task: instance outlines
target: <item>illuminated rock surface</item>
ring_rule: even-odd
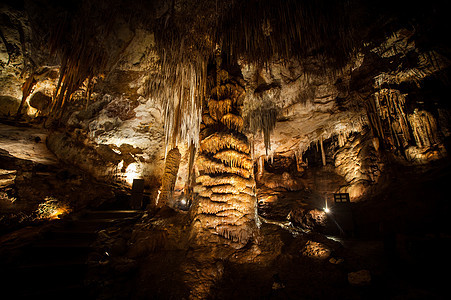
[[[451,31],[448,12],[440,1],[380,1],[368,4],[364,1],[297,1],[293,0],[219,1],[166,0],[156,1],[22,1],[7,1],[0,5],[0,238],[0,269],[10,271],[10,290],[23,293],[6,298],[66,296],[100,299],[122,298],[141,299],[318,299],[415,298],[440,298],[447,288],[446,278],[439,275],[451,267],[442,261],[450,250],[449,199],[451,118],[449,101],[451,45],[444,34]],[[82,264],[51,264],[46,258],[69,253],[83,247]],[[335,193],[348,193],[350,202],[335,203]],[[70,278],[81,285],[59,285],[59,278]],[[143,211],[128,211],[133,200]],[[54,278],[42,285],[32,278]]]

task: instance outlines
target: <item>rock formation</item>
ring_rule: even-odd
[[[203,230],[222,237],[240,247],[246,245],[252,238],[257,226],[257,217],[254,175],[249,143],[243,132],[244,122],[240,114],[240,106],[246,92],[236,79],[223,70],[218,70],[217,74],[216,83],[211,89],[202,117],[200,149],[197,159],[197,168],[200,176],[196,180],[198,184],[194,190],[198,195],[193,207],[194,218],[193,223],[193,230],[198,236]]]
[[[130,234],[119,259],[147,269],[133,277],[147,282],[160,298],[234,298],[233,286],[241,280],[254,290],[236,289],[248,298],[269,298],[299,291],[293,281],[304,285],[307,298],[317,298],[326,281],[317,274],[317,267],[330,275],[335,287],[346,281],[347,273],[368,268],[342,258],[344,250],[318,233],[344,234],[334,193],[348,193],[350,201],[342,210],[356,217],[347,223],[356,225],[353,235],[384,240],[387,249],[409,252],[415,243],[437,236],[439,241],[450,234],[446,221],[451,131],[450,83],[451,43],[441,32],[451,31],[448,12],[442,1],[378,1],[374,3],[358,0],[338,1],[254,0],[246,1],[172,0],[146,1],[101,0],[81,1],[7,1],[0,5],[0,123],[0,167],[0,220],[6,231],[35,224],[38,208],[49,216],[60,206],[75,215],[90,205],[96,207],[117,198],[126,199],[134,179],[144,179],[145,213],[138,223],[124,225]],[[350,274],[350,286],[330,296],[354,298],[348,288],[358,285]],[[360,284],[373,284],[367,275],[356,273]],[[148,298],[147,289],[137,289],[136,298]],[[347,265],[341,271],[324,258]],[[269,274],[273,267],[286,274]],[[305,287],[314,277],[318,284]],[[159,268],[149,273],[153,262]],[[162,262],[172,263],[168,271]],[[311,257],[323,257],[321,263]],[[64,164],[64,171],[55,171]]]

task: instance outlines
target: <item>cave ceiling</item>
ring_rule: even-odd
[[[30,117],[43,116],[66,126],[88,146],[106,145],[117,153],[123,144],[136,150],[131,154],[137,163],[159,158],[177,144],[198,145],[202,110],[217,65],[240,77],[240,84],[245,90],[239,109],[245,123],[245,132],[252,144],[254,158],[266,155],[301,156],[312,145],[335,137],[342,145],[348,136],[369,126],[376,138],[387,140],[391,146],[405,149],[416,142],[422,144],[428,134],[415,130],[430,111],[434,113],[443,136],[449,134],[446,124],[441,123],[439,108],[447,106],[432,88],[430,94],[424,96],[420,91],[428,81],[441,82],[449,71],[449,41],[439,33],[450,29],[441,2],[421,3],[353,0],[340,2],[322,1],[193,1],[189,0],[165,1],[8,1],[1,6],[1,83],[2,113],[13,114],[21,101],[22,113]],[[397,109],[392,112],[399,122],[393,130],[402,134],[403,138],[387,138],[382,127],[384,120],[383,99],[389,99]],[[110,151],[107,156],[117,161],[132,162],[130,158],[116,157]]]

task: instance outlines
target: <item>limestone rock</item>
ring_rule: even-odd
[[[265,172],[263,176],[260,178],[260,182],[267,187],[271,189],[275,189],[280,188],[290,191],[295,191],[300,190],[305,186],[300,179],[293,176],[289,173],[285,172],[281,174],[273,174]]]
[[[325,245],[318,242],[310,241],[308,241],[301,252],[302,254],[303,255],[312,258],[314,258],[322,260],[327,259],[331,254],[331,249],[330,249],[326,246]]]
[[[30,97],[29,104],[31,107],[36,108],[36,109],[41,111],[47,108],[51,102],[51,97],[40,91],[37,91]]]
[[[335,161],[334,162],[336,172],[343,177],[348,183],[347,185],[341,188],[341,192],[349,193],[351,200],[353,200],[363,195],[367,188],[373,184],[377,183],[383,169],[383,164],[376,151],[372,137],[368,132],[362,132],[362,133],[350,136],[346,141],[343,146],[339,146],[334,156]]]
[[[16,177],[16,170],[8,170],[0,169],[0,188],[3,188],[11,185],[15,183],[14,182]]]
[[[405,151],[406,157],[408,161],[414,164],[425,164],[429,162],[434,161],[446,157],[447,153],[446,148],[442,145],[437,145],[430,148],[422,148],[414,146],[408,147]]]
[[[323,210],[315,209],[311,209],[299,207],[289,212],[288,219],[296,225],[304,229],[317,230],[324,226],[326,222],[326,215]]]
[[[18,109],[20,104],[20,100],[16,98],[9,96],[0,96],[0,116],[11,116],[15,115]]]

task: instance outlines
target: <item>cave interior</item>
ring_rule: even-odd
[[[445,1],[402,1],[190,0],[4,0],[0,5],[0,278],[2,299],[248,299],[446,299],[451,248],[450,195],[451,108],[449,98],[451,90],[451,21]]]

